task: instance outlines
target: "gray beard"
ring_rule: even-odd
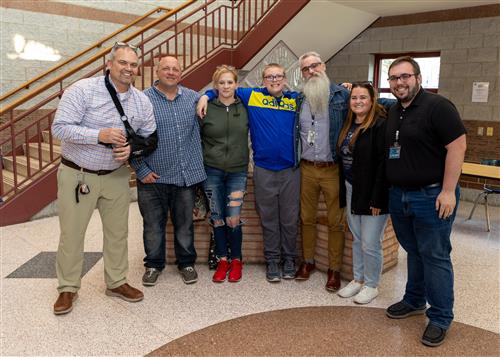
[[[328,103],[330,91],[330,81],[324,72],[321,72],[316,74],[312,77],[308,79],[305,83],[303,87],[303,91],[309,104],[312,114],[327,113],[328,109]]]

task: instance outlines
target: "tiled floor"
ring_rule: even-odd
[[[104,296],[103,263],[101,258],[85,275],[74,310],[69,315],[55,316],[52,312],[52,306],[57,296],[55,278],[7,278],[11,273],[42,252],[53,252],[57,250],[59,228],[57,216],[23,224],[0,228],[1,326],[0,355],[144,355],[179,337],[217,323],[256,313],[289,308],[316,306],[356,306],[348,299],[342,299],[323,290],[325,274],[316,272],[308,282],[283,281],[279,284],[269,284],[264,279],[264,265],[245,265],[244,278],[239,284],[215,284],[211,282],[211,273],[205,264],[198,264],[199,282],[192,285],[184,285],[174,267],[170,265],[161,276],[158,286],[145,289],[145,300],[138,303],[130,303]],[[455,274],[455,311],[456,321],[496,333],[500,333],[500,281],[499,268],[500,246],[500,208],[491,208],[492,232],[485,232],[484,211],[480,206],[472,221],[464,221],[472,205],[466,202],[461,204],[452,237]],[[143,271],[142,222],[136,203],[131,205],[129,241],[129,282],[138,288]],[[398,266],[383,276],[380,288],[381,294],[369,307],[384,308],[401,297],[406,279],[405,253],[401,251]],[[98,252],[103,250],[99,215],[94,213],[87,235],[85,252]],[[478,343],[494,343],[490,340]]]

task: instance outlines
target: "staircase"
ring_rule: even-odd
[[[141,89],[151,86],[154,78],[153,67],[156,59],[167,54],[176,56],[183,67],[183,85],[198,90],[208,83],[216,66],[225,63],[241,68],[288,22],[307,4],[310,0],[241,0],[222,3],[214,0],[189,0],[175,9],[158,8],[137,19],[132,23],[102,39],[92,46],[43,74],[4,95],[0,99],[0,146],[2,157],[2,168],[0,172],[0,197],[3,201],[0,205],[0,226],[24,222],[55,199],[57,190],[56,173],[60,158],[60,145],[52,136],[50,130],[59,100],[65,88],[80,79],[102,74],[105,69],[105,59],[115,41],[127,42],[139,47],[140,73],[134,85]],[[130,34],[130,27],[145,24],[142,28]],[[149,16],[161,12],[165,14],[154,18]]]

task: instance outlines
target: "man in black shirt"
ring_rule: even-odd
[[[425,91],[421,87],[421,75],[418,63],[412,57],[400,57],[393,62],[389,68],[389,80],[391,91],[399,101],[389,111],[386,135],[387,155],[386,175],[391,185],[389,201],[389,208],[394,229],[401,245],[407,252],[408,279],[403,300],[390,306],[386,312],[389,317],[398,319],[426,312],[429,322],[421,340],[426,346],[438,346],[443,342],[447,331],[453,319],[453,271],[450,255],[451,250],[450,235],[459,197],[459,188],[457,184],[460,174],[466,148],[465,129],[458,112],[454,105],[444,97]],[[427,303],[431,306],[426,310]]]

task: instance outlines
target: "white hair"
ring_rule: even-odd
[[[299,63],[301,66],[303,62],[306,58],[310,57],[314,57],[318,58],[320,62],[323,62],[321,58],[320,54],[314,51],[309,51],[303,54],[299,57]]]
[[[330,90],[330,80],[324,72],[316,72],[304,83],[303,90],[307,101],[308,101],[312,114],[327,113],[328,109],[328,105]]]

